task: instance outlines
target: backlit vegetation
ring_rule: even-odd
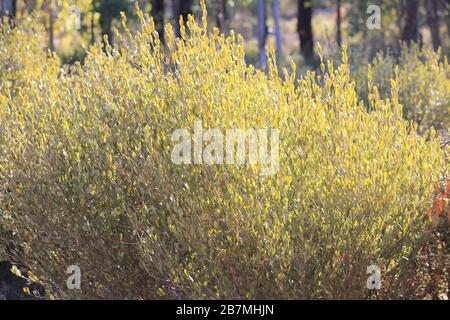
[[[226,38],[217,31],[207,32],[205,11],[202,24],[189,20],[189,30],[182,29],[182,39],[173,38],[170,24],[166,28],[167,50],[162,47],[152,21],[139,12],[141,31],[133,35],[124,27],[114,48],[90,47],[84,64],[61,68],[58,58],[47,54],[36,35],[40,30],[30,21],[11,30],[4,26],[0,39],[0,223],[7,236],[2,243],[14,244],[9,256],[28,267],[45,286],[51,297],[69,297],[66,287],[66,267],[78,264],[83,272],[82,298],[363,298],[368,297],[366,267],[373,263],[379,265],[383,273],[396,272],[393,281],[407,281],[398,266],[415,254],[430,220],[424,213],[432,206],[433,184],[445,175],[444,153],[434,130],[423,136],[416,135],[416,127],[403,119],[399,88],[403,79],[394,77],[389,83],[391,96],[381,99],[375,86],[371,86],[366,106],[358,97],[349,69],[345,47],[341,66],[324,60],[319,73],[309,72],[297,82],[295,73],[278,74],[272,53],[267,74],[245,63],[242,38],[233,34]],[[258,166],[178,166],[171,162],[171,133],[177,128],[191,128],[196,119],[202,119],[204,128],[280,128],[280,171],[274,176],[260,176]]]
[[[392,88],[390,79],[398,77],[397,83],[399,95],[398,99],[402,106],[404,118],[418,124],[417,130],[422,133],[432,128],[445,131],[449,129],[450,119],[450,67],[447,57],[440,52],[436,52],[429,48],[421,48],[416,43],[410,46],[402,45],[399,55],[389,51],[385,52],[379,51],[372,60],[362,48],[352,51],[351,59],[352,63],[351,73],[355,80],[359,96],[367,101],[370,90],[369,86],[376,86],[382,97],[390,97]],[[369,82],[367,77],[369,65],[372,76]]]

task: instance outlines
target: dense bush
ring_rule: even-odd
[[[391,51],[376,53],[374,57],[370,58],[368,52],[363,50],[353,50],[351,56],[352,65],[351,73],[355,80],[359,96],[367,101],[369,93],[369,85],[376,85],[382,97],[389,97],[391,93],[391,86],[390,79],[398,76],[399,101],[403,108],[403,115],[405,119],[415,121],[418,125],[418,131],[422,133],[428,130],[432,127],[437,130],[448,130],[450,121],[450,65],[446,56],[427,47],[421,48],[416,43],[410,46],[402,45],[398,53]],[[367,76],[370,63],[373,76],[368,86]]]
[[[233,35],[226,38],[214,30],[208,34],[204,18],[201,27],[190,19],[188,32],[182,29],[182,39],[172,39],[171,27],[167,26],[167,51],[162,48],[151,20],[139,14],[143,31],[133,36],[125,29],[118,38],[128,44],[104,49],[94,45],[88,53],[83,66],[59,69],[57,60],[38,47],[26,25],[2,32],[0,40],[1,51],[0,138],[0,213],[2,227],[14,235],[4,240],[16,244],[11,257],[27,266],[54,297],[74,297],[66,288],[66,267],[79,264],[83,273],[82,298],[362,298],[368,296],[366,268],[373,262],[384,272],[397,272],[396,281],[404,280],[396,267],[406,258],[414,254],[428,220],[424,214],[431,205],[432,185],[444,172],[443,152],[433,131],[428,137],[417,136],[413,127],[402,119],[398,96],[398,79],[392,81],[393,97],[383,101],[373,92],[370,101],[373,111],[369,113],[358,100],[345,53],[343,65],[334,68],[332,61],[322,65],[322,75],[309,73],[296,83],[295,74],[278,76],[272,57],[268,75],[245,64],[242,39]],[[176,165],[171,162],[172,132],[179,128],[192,128],[196,119],[202,120],[204,128],[280,128],[280,169],[275,176],[260,176],[259,165]],[[8,60],[13,58],[14,68],[7,67]]]

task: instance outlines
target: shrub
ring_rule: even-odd
[[[59,63],[56,57],[52,57],[48,59],[45,47],[45,33],[42,26],[29,19],[22,21],[22,25],[11,32],[10,23],[0,24],[0,134],[0,156],[3,161],[3,155],[10,151],[4,149],[9,138],[7,125],[3,116],[11,106],[10,102],[16,99],[19,94],[19,88],[23,91],[33,83],[39,80],[54,81],[60,67]],[[0,262],[6,260],[5,243],[0,243]],[[0,175],[0,185],[4,188],[7,182],[3,180],[3,175]],[[7,230],[3,230],[0,224],[0,236],[7,236],[3,234]],[[0,200],[3,193],[0,190]]]
[[[352,61],[352,73],[356,83],[359,96],[367,101],[369,92],[367,77],[368,64],[370,63],[373,76],[371,80],[371,85],[376,85],[382,97],[389,97],[391,92],[390,79],[395,77],[398,72],[399,103],[403,106],[403,115],[405,119],[417,122],[419,133],[424,133],[432,127],[437,130],[448,131],[450,121],[450,67],[447,57],[440,52],[436,52],[429,48],[420,48],[418,44],[413,44],[409,47],[402,44],[399,55],[389,51],[376,53],[373,58],[369,58],[367,53],[361,53],[361,50],[356,50],[349,61]]]
[[[378,264],[383,273],[397,271],[404,258],[413,255],[429,220],[424,214],[431,204],[432,185],[444,171],[443,152],[434,131],[427,137],[416,136],[413,127],[402,119],[397,94],[399,80],[393,80],[393,96],[385,101],[371,93],[372,113],[358,100],[344,50],[343,64],[336,68],[331,61],[323,63],[321,75],[310,72],[297,82],[294,74],[278,75],[272,53],[268,75],[244,63],[243,39],[232,34],[226,38],[216,30],[207,32],[205,11],[202,26],[188,20],[189,31],[182,29],[182,39],[173,39],[171,25],[166,26],[167,49],[162,48],[152,20],[139,13],[142,31],[132,36],[126,28],[117,37],[128,45],[102,48],[96,44],[88,51],[83,67],[64,68],[55,73],[53,56],[43,58],[44,50],[27,50],[26,56],[40,62],[3,70],[0,100],[0,124],[5,134],[0,139],[0,210],[2,226],[14,235],[10,240],[19,248],[10,257],[24,264],[38,277],[52,297],[75,297],[66,290],[67,266],[80,265],[83,277],[81,298],[362,298],[368,296],[366,268],[372,263]],[[280,166],[276,176],[259,175],[260,165],[175,165],[171,160],[171,133],[177,128],[192,128],[195,119],[201,119],[204,128],[280,128]],[[24,49],[9,44],[15,38],[27,44],[31,37],[24,26],[2,34],[0,45],[9,57]],[[11,85],[5,90],[5,79],[15,79],[18,74],[28,74],[27,85]]]
[[[406,118],[413,120],[418,123],[418,128],[423,131],[432,127],[438,130],[448,131],[450,122],[450,66],[446,56],[442,56],[440,51],[436,52],[430,49],[422,49],[420,52],[416,44],[408,49],[404,48],[399,60],[399,77],[400,95],[399,99],[404,107],[403,111]],[[384,63],[381,58],[379,64]]]

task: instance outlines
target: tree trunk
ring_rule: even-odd
[[[447,25],[447,30],[449,38],[450,38],[450,0],[447,0],[446,7],[447,8],[446,15],[447,19],[446,17]],[[450,291],[450,286],[449,289]]]
[[[313,57],[313,42],[312,19],[312,11],[313,7],[312,4],[312,0],[298,0],[298,24],[297,29],[299,34],[301,51],[304,57],[308,60]]]
[[[55,18],[53,2],[52,0],[49,5],[49,31],[48,29],[49,37],[49,46],[51,51],[53,52],[54,50],[54,22]]]
[[[396,25],[398,29],[398,30],[402,31],[403,27],[403,23],[402,19],[403,15],[404,17],[405,11],[404,5],[402,1],[398,1],[396,5],[397,15],[398,19],[396,19]]]
[[[99,24],[101,32],[101,40],[103,44],[105,52],[108,44],[113,48],[114,40],[114,35],[112,29],[113,24],[113,20],[117,14],[117,9],[111,5],[112,4],[107,2],[110,0],[96,0],[96,10],[100,15],[99,20]],[[105,36],[107,37],[108,41],[105,41]],[[117,1],[113,3],[118,4]]]
[[[281,34],[280,17],[280,9],[279,0],[273,0],[273,9],[275,28],[275,33],[276,41],[277,55],[281,57],[282,51],[282,38]]]
[[[180,16],[183,17],[183,21],[186,22],[189,14],[192,14],[192,10],[193,0],[174,0],[173,3],[173,7],[175,23],[175,32],[177,37],[180,37],[180,23],[179,25]]]
[[[11,18],[14,18],[16,15],[16,0],[0,0],[0,17],[7,16]]]
[[[407,0],[406,3],[405,14],[406,14],[404,26],[401,38],[405,43],[417,42],[419,41],[418,18],[418,7],[421,0]]]
[[[217,13],[217,25],[219,29],[223,32],[225,32],[227,29],[228,12],[227,7],[227,0],[219,0],[218,8]]]
[[[341,22],[341,0],[336,0],[336,4],[337,16],[336,23],[337,29],[336,40],[338,44],[338,46],[340,46],[342,45],[342,41]]]
[[[91,20],[90,24],[91,38],[91,43],[94,44],[95,42],[95,14],[96,2],[97,1],[93,0],[91,6]]]
[[[267,64],[267,58],[265,48],[266,41],[268,28],[267,27],[265,0],[258,0],[257,4],[258,16],[258,36],[259,56],[260,64],[261,68],[265,69]]]
[[[440,10],[439,4],[439,0],[428,0],[426,1],[427,23],[429,26],[431,34],[433,47],[433,48],[436,52],[441,45],[440,32],[440,23],[439,8]]]
[[[165,7],[164,0],[152,0],[151,2],[152,6],[151,13],[154,19],[156,27],[156,31],[158,32],[160,41],[164,44],[164,23]]]

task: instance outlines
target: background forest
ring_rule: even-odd
[[[208,0],[207,4],[209,9],[209,20],[223,32],[227,33],[231,30],[243,35],[248,59],[255,63],[259,62],[259,51],[266,45],[268,38],[273,38],[281,57],[285,59],[291,57],[297,62],[314,57],[314,42],[337,44],[342,42],[375,51],[398,46],[400,41],[408,42],[412,41],[431,46],[436,50],[441,46],[445,53],[449,51],[450,3],[445,0],[384,1],[380,0],[369,1],[323,0],[306,1],[284,0],[267,1],[249,0],[236,1],[228,0]],[[107,34],[113,43],[113,27],[118,25],[121,11],[128,14],[131,29],[133,23],[134,1],[120,0],[34,0],[26,1],[2,0],[1,15],[10,14],[20,19],[33,12],[38,13],[48,32],[48,47],[69,60],[82,58],[83,54],[82,46],[87,46]],[[163,23],[170,22],[176,25],[180,15],[186,19],[188,14],[200,15],[199,1],[193,0],[151,0],[139,2],[141,9],[154,17],[159,33],[163,35]],[[376,23],[372,29],[367,26],[368,19],[376,12],[368,7],[376,5],[380,10],[380,24]]]

